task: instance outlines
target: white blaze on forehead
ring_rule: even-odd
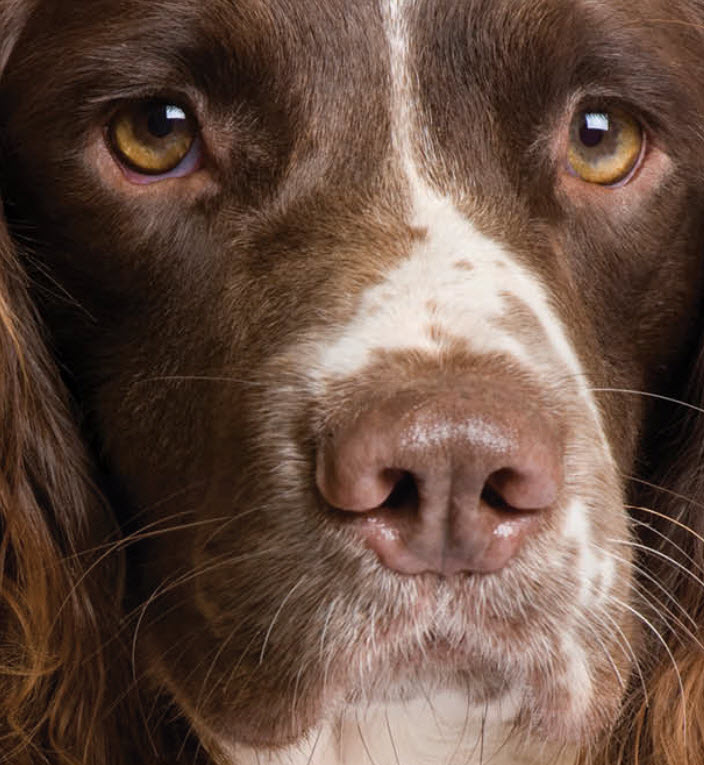
[[[390,107],[393,133],[392,148],[410,200],[410,224],[424,234],[403,262],[391,269],[381,282],[362,294],[355,314],[346,326],[333,331],[317,347],[314,378],[322,388],[329,379],[353,376],[370,364],[376,351],[418,351],[432,355],[442,351],[444,337],[461,338],[473,354],[504,354],[540,379],[547,372],[558,373],[578,387],[603,439],[599,413],[586,382],[584,372],[563,325],[552,306],[542,282],[499,243],[481,234],[456,206],[450,196],[439,193],[424,180],[418,163],[431,162],[429,145],[418,122],[410,76],[406,9],[412,6],[405,0],[381,0],[389,45],[392,82]],[[516,299],[533,313],[542,337],[530,339],[543,343],[550,359],[550,369],[541,368],[523,333],[513,334],[502,320]]]

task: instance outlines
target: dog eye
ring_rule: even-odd
[[[568,155],[568,161],[572,172],[588,183],[609,186],[627,180],[642,159],[645,140],[642,128],[638,121],[624,111],[617,109],[610,109],[606,111],[582,111],[576,114],[570,127]]]
[[[108,126],[108,138],[114,154],[120,163],[136,173],[158,180],[156,176],[169,177],[184,175],[196,169],[198,159],[193,156],[198,143],[198,130],[196,121],[184,108],[168,102],[151,100],[131,103],[121,108],[113,117]]]

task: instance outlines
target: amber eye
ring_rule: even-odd
[[[175,169],[188,155],[195,142],[198,133],[196,121],[184,108],[167,102],[151,100],[131,103],[121,108],[113,117],[108,126],[108,137],[113,150],[118,159],[129,168],[141,174],[150,175],[162,175]]]
[[[611,108],[603,111],[582,111],[576,114],[570,127],[568,155],[569,164],[573,172],[586,182],[603,185],[613,185],[627,178],[637,165],[642,157],[645,138],[641,125],[632,116],[619,109]]]

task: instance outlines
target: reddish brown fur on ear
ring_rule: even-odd
[[[704,650],[687,647],[682,648],[656,668],[647,685],[648,701],[641,699],[641,706],[634,712],[634,705],[627,705],[621,722],[597,757],[593,751],[584,753],[578,765],[700,765],[704,746],[704,710],[701,703],[704,698]]]
[[[100,719],[106,674],[102,655],[106,623],[112,622],[118,603],[108,601],[107,566],[94,566],[98,554],[86,554],[86,549],[109,534],[105,513],[89,480],[83,453],[56,373],[45,350],[6,231],[0,219],[0,519],[0,745],[5,761],[16,763],[108,763],[101,740],[104,721]]]
[[[653,682],[650,715],[652,720],[650,733],[652,752],[650,762],[666,765],[699,765],[704,751],[704,649],[687,649],[676,656],[676,664],[663,664]]]
[[[701,583],[704,566],[704,470],[704,408],[704,351],[693,352],[692,373],[676,397],[694,406],[685,410],[678,404],[666,405],[658,422],[678,423],[677,432],[671,426],[669,439],[664,440],[656,427],[655,437],[662,442],[652,458],[658,469],[646,494],[640,497],[632,509],[636,520],[646,522],[653,531],[641,538],[643,560],[639,564],[648,571],[648,578],[638,585],[645,594],[653,592],[653,582],[658,582],[666,596],[651,598],[658,604],[648,616],[650,624],[647,630],[645,647],[637,651],[641,673],[634,672],[620,720],[599,750],[584,753],[579,765],[701,765],[704,758],[704,588]]]
[[[112,553],[100,559],[98,545],[111,535],[108,514],[91,483],[87,464],[58,374],[44,346],[39,325],[28,298],[25,279],[9,235],[0,209],[0,759],[13,765],[125,764],[124,753],[115,752],[117,712],[107,713],[104,697],[110,671],[103,656],[120,654],[107,640],[114,639],[120,600],[118,558]],[[30,3],[8,0],[0,6],[0,77]]]

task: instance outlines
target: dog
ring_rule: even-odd
[[[201,761],[218,765],[420,765],[424,763],[695,765],[704,761],[704,621],[701,310],[704,280],[704,5],[698,0],[199,0],[7,0],[1,13],[0,180],[14,255],[26,271],[49,346],[73,401],[75,419],[123,537],[104,554],[120,571],[93,596],[98,633],[117,597],[121,622],[97,659],[78,644],[74,663],[90,658],[116,679],[88,701],[91,716],[67,713],[40,755],[49,762],[109,763]],[[54,520],[59,539],[80,522],[80,503]],[[75,753],[79,737],[112,742],[88,755]],[[72,704],[85,704],[94,683],[74,683]],[[110,537],[104,531],[73,546],[81,550]],[[16,709],[35,710],[41,699],[18,698]],[[77,580],[94,582],[90,565]]]

